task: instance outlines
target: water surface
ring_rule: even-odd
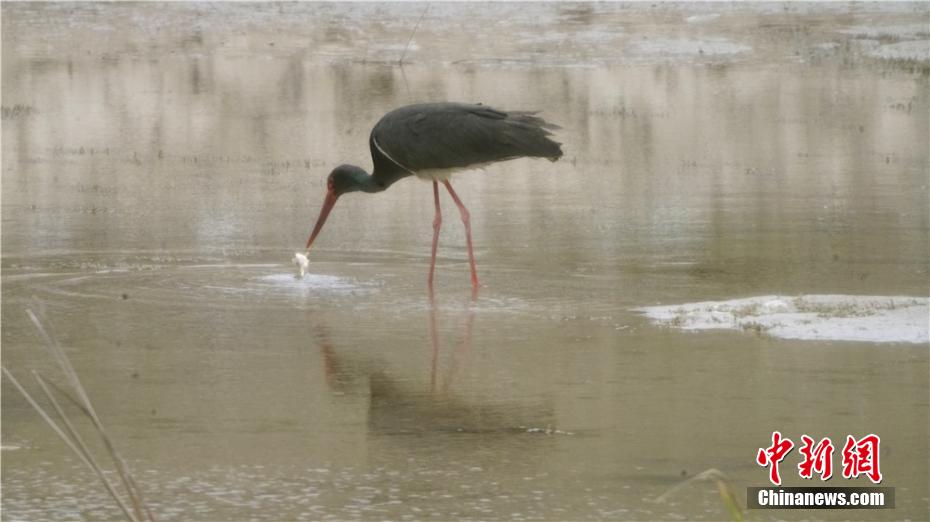
[[[684,332],[651,324],[635,307],[771,295],[833,294],[928,296],[928,68],[926,4],[862,5],[526,5],[394,4],[3,4],[2,342],[5,366],[25,379],[32,368],[58,378],[23,311],[33,299],[43,303],[90,394],[160,519],[691,519],[720,520],[727,514],[712,484],[695,484],[660,505],[652,501],[683,479],[717,467],[740,488],[764,484],[768,474],[753,459],[775,429],[794,438],[880,434],[884,485],[897,487],[895,511],[816,513],[819,519],[925,519],[928,515],[930,352],[925,344],[785,340],[746,331]],[[404,103],[442,100],[478,101],[505,109],[536,110],[559,126],[565,157],[557,163],[519,159],[456,178],[455,187],[470,210],[482,288],[476,297],[470,290],[463,228],[445,195],[435,295],[425,289],[434,209],[429,185],[411,178],[378,195],[354,194],[341,198],[316,244],[307,278],[295,280],[290,258],[304,242],[321,204],[328,170],[344,162],[370,167],[366,136],[381,114]],[[103,519],[120,517],[102,489],[6,382],[3,397],[3,516],[11,520]],[[782,467],[790,485],[801,485],[790,456]],[[397,63],[419,17],[424,17],[400,67]],[[777,518],[811,518],[811,513],[780,511]]]

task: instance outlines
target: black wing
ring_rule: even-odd
[[[405,170],[413,172],[429,169],[463,168],[474,165],[523,157],[543,157],[554,161],[563,155],[559,143],[551,140],[549,130],[560,128],[529,112],[504,112],[480,105],[452,103],[408,105],[386,114],[373,129],[370,140],[373,157],[381,153]]]

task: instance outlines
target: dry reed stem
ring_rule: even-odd
[[[26,313],[37,329],[51,355],[55,359],[78,398],[72,396],[53,383],[47,382],[37,372],[33,372],[45,394],[62,420],[67,430],[67,435],[24,389],[6,368],[2,370],[11,380],[27,400],[66,443],[97,474],[129,520],[135,521],[148,520],[154,522],[155,517],[144,501],[142,494],[127,465],[116,449],[94,408],[69,359],[58,341],[51,323],[43,320],[31,309],[26,308]],[[49,389],[49,385],[77,405],[90,420],[115,464],[115,468],[129,497],[132,509],[128,509],[104,474],[78,433]],[[36,302],[36,308],[43,316],[41,303]]]
[[[734,493],[733,488],[727,475],[719,470],[711,468],[677,484],[654,500],[654,502],[660,503],[664,502],[671,496],[693,482],[710,480],[714,482],[731,518],[735,522],[743,522],[744,519],[743,510]]]
[[[40,416],[78,457],[93,471],[103,483],[108,492],[117,503],[127,518],[133,522],[137,521],[123,501],[116,492],[112,484],[105,476],[93,456],[86,450],[86,446],[80,450],[77,445],[48,414],[43,407],[38,404],[6,367],[2,367],[2,371],[14,386]],[[65,418],[57,403],[53,401],[60,416]],[[70,426],[70,421],[65,424]],[[70,431],[74,427],[69,427]]]

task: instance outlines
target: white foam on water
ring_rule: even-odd
[[[632,49],[642,54],[674,56],[690,56],[701,55],[712,56],[733,55],[752,51],[751,46],[733,42],[724,38],[710,38],[701,40],[685,39],[652,38],[632,42]]]
[[[700,23],[709,22],[714,20],[720,17],[720,14],[716,13],[710,13],[706,14],[691,15],[685,18],[686,23]]]
[[[69,276],[79,273],[77,272],[72,272],[60,273],[50,272],[48,273],[38,272],[36,273],[32,273],[9,275],[3,274],[3,283],[10,283],[20,281],[26,281],[34,279],[49,278]]]
[[[882,59],[895,60],[930,61],[930,40],[918,40],[916,41],[906,41],[882,45],[867,52],[871,56]]]
[[[689,330],[730,329],[755,331],[782,338],[806,340],[856,341],[882,343],[930,343],[930,299],[922,297],[894,296],[807,295],[793,297],[770,295],[722,301],[713,301],[637,308],[633,310],[643,313],[657,324]]]
[[[897,25],[877,26],[853,26],[846,28],[837,30],[838,33],[875,38],[885,37],[906,38],[910,39],[924,37],[930,34],[930,28],[925,24],[901,24]]]

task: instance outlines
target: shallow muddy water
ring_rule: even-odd
[[[880,434],[883,485],[896,487],[896,510],[754,512],[760,518],[927,519],[930,508],[926,462],[930,459],[930,354],[927,343],[781,339],[759,327],[691,332],[652,323],[636,308],[773,295],[928,296],[929,56],[927,4],[863,5],[511,5],[247,4],[3,4],[2,340],[4,366],[25,380],[32,368],[61,380],[23,310],[41,302],[105,422],[160,520],[411,519],[720,519],[728,516],[712,482],[688,485],[660,504],[655,498],[709,467],[724,471],[745,503],[744,487],[766,485],[767,473],[754,459],[776,429],[793,438]],[[408,178],[381,194],[342,197],[313,249],[309,276],[296,280],[290,258],[304,243],[322,202],[327,173],[340,162],[370,167],[367,134],[380,115],[401,104],[440,100],[475,101],[506,109],[536,110],[556,124],[565,155],[559,162],[515,160],[454,178],[454,186],[471,212],[481,290],[471,295],[463,226],[446,195],[434,295],[426,290],[433,211],[430,185]],[[3,518],[8,520],[117,519],[120,511],[8,382],[3,382]],[[781,465],[788,485],[801,485],[795,452]],[[402,68],[396,63],[421,16]],[[856,316],[840,307],[813,314]],[[826,485],[871,485],[835,478]]]

